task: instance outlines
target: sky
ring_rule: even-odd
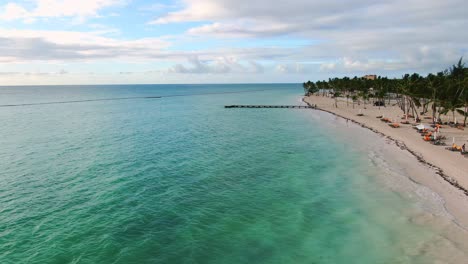
[[[460,57],[468,57],[468,6],[464,0],[329,0],[325,1],[305,0],[274,1],[268,0],[174,0],[154,1],[140,0],[0,0],[0,85],[95,84],[179,83],[264,83],[316,81],[336,77],[375,74],[391,77],[398,77],[405,73],[417,72],[423,74],[440,71],[457,62]]]

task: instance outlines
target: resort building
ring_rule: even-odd
[[[363,78],[369,80],[373,80],[377,79],[377,75],[366,75],[361,78]]]

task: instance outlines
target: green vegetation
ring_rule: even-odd
[[[331,78],[327,81],[308,82],[303,83],[304,93],[307,96],[314,94],[325,96],[330,94],[335,100],[335,106],[338,107],[337,101],[337,97],[342,96],[346,98],[347,102],[351,97],[353,104],[353,108],[356,101],[359,105],[362,99],[364,106],[372,99],[374,103],[376,102],[389,104],[393,102],[399,106],[406,115],[410,114],[419,119],[420,114],[432,113],[433,120],[439,120],[442,115],[450,115],[454,123],[456,111],[464,117],[463,123],[465,127],[468,115],[468,69],[463,62],[461,57],[458,63],[443,71],[433,74],[431,73],[424,77],[417,73],[407,74],[398,79],[397,78],[391,79],[379,76],[374,80],[356,77]]]

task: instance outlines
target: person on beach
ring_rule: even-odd
[[[462,146],[462,151],[460,152],[465,153],[466,152],[465,147],[465,142]]]

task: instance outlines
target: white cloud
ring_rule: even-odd
[[[0,16],[1,19],[9,21],[19,19],[24,19],[28,17],[29,16],[29,12],[21,6],[15,3],[8,3],[3,7],[4,11]]]
[[[220,3],[213,1],[195,0],[189,1],[185,0],[187,1],[183,1],[187,7],[180,11],[170,13],[166,16],[159,18],[149,22],[151,24],[165,24],[175,22],[200,21],[205,20],[209,20],[217,18],[222,18],[223,16],[228,14]]]
[[[65,75],[70,73],[62,68],[61,70],[52,72],[35,71],[31,72],[0,72],[0,76],[15,76],[19,75],[32,76],[36,76],[55,75]]]
[[[337,1],[297,0],[273,2],[269,0],[182,0],[169,3],[149,5],[133,10],[135,14],[142,15],[167,13],[148,22],[157,26],[135,25],[132,29],[137,33],[148,37],[126,39],[126,28],[116,29],[109,25],[95,23],[86,26],[93,31],[85,32],[58,30],[25,30],[0,28],[0,67],[4,67],[5,72],[15,72],[7,66],[12,63],[36,63],[67,62],[64,67],[74,63],[102,63],[117,62],[121,66],[112,69],[116,76],[137,77],[140,72],[158,72],[158,77],[165,78],[171,75],[191,74],[210,82],[214,80],[231,80],[229,76],[254,80],[254,76],[270,76],[265,80],[301,80],[309,75],[332,76],[339,74],[353,75],[363,72],[373,72],[387,74],[416,71],[423,73],[442,69],[455,62],[462,56],[468,57],[468,34],[463,34],[468,25],[464,0],[429,1],[415,0],[395,0],[383,1],[363,0]],[[110,7],[126,4],[129,0],[25,0],[0,4],[0,21],[32,23],[66,21],[76,23],[82,23],[91,17],[98,17],[116,11]],[[200,22],[181,35],[160,37],[149,34],[169,31],[174,28],[165,24],[192,21]],[[152,66],[135,69],[128,65],[141,62]],[[123,21],[133,15],[130,9],[117,19]],[[61,68],[45,69],[38,67],[46,72],[55,72]],[[99,69],[93,69],[94,74],[99,76]],[[60,78],[59,74],[49,76]],[[33,72],[30,68],[24,72]]]
[[[262,21],[304,21],[309,20],[314,21],[317,17],[322,18],[330,15],[354,10],[368,6],[373,5],[374,2],[370,0],[355,0],[345,4],[341,1],[336,0],[326,1],[297,0],[283,1],[273,3],[268,0],[258,0],[254,1],[246,0],[184,0],[185,8],[175,12],[171,12],[164,16],[156,19],[150,23],[161,24],[179,22],[202,21],[218,21],[244,19],[252,19]]]
[[[201,61],[198,56],[192,56],[188,58],[189,66],[185,66],[181,64],[177,64],[168,69],[168,73],[191,74],[215,74],[238,73],[263,73],[263,68],[260,64],[253,61],[249,61],[247,65],[241,64],[236,57],[232,56],[228,57],[218,57],[213,60]]]
[[[159,12],[167,10],[172,9],[179,7],[177,4],[170,4],[158,3],[155,3],[145,6],[139,8],[140,11],[151,12]]]
[[[281,73],[285,73],[289,71],[287,67],[284,65],[280,65],[282,64],[276,66],[276,71]]]
[[[225,38],[228,37],[236,38],[239,37],[258,37],[273,36],[287,32],[291,33],[294,28],[291,24],[280,23],[258,24],[252,20],[246,20],[242,21],[239,21],[235,23],[217,23],[217,22],[189,29],[188,32],[191,35],[200,35],[217,36]]]
[[[178,40],[169,37],[155,38],[144,38],[132,40],[124,40],[113,38],[107,36],[108,31],[102,30],[88,32],[68,31],[26,30],[0,29],[0,66],[13,63],[17,64],[33,62],[42,63],[78,63],[82,62],[93,63],[112,60],[123,64],[140,63],[158,63],[162,62],[175,64],[166,72],[175,73],[213,74],[264,73],[266,68],[258,61],[269,61],[290,56],[296,51],[291,49],[277,48],[272,47],[248,48],[220,48],[208,50],[184,51],[172,49],[172,42]],[[128,72],[127,68],[121,72]],[[184,64],[188,60],[188,64]]]
[[[70,17],[75,18],[75,21],[82,21],[88,17],[96,17],[101,9],[126,3],[122,0],[78,0],[80,1],[72,0],[32,0],[34,6],[35,7],[29,10],[17,3],[8,3],[0,8],[4,12],[0,12],[0,20],[12,21],[15,20],[22,20],[26,23],[31,23],[40,18],[47,18]]]
[[[103,36],[107,31],[82,32],[62,31],[20,30],[14,30],[0,29],[0,62],[43,61],[89,60],[95,60],[113,58],[133,58],[150,59],[154,57],[165,57],[164,49],[170,46],[170,43],[158,38],[145,38],[133,40],[120,40]]]
[[[269,0],[184,0],[185,6],[179,10],[155,19],[150,23],[157,24],[197,21],[207,23],[187,30],[188,35],[203,37],[228,38],[248,38],[254,40],[260,38],[274,38],[278,36],[312,40],[312,45],[297,48],[293,51],[275,57],[279,64],[277,70],[281,72],[291,72],[295,71],[291,64],[298,63],[319,63],[321,71],[363,71],[380,69],[391,70],[417,70],[428,71],[436,68],[440,69],[455,61],[460,57],[467,55],[468,34],[464,33],[468,25],[464,0],[431,1],[411,0],[391,0],[386,2],[369,0],[356,0],[344,2],[336,0],[323,1],[305,0],[294,0],[273,3]]]
[[[284,74],[302,74],[307,72],[309,70],[303,64],[299,63],[295,63],[293,64],[280,64],[276,65],[275,70],[277,72]]]

